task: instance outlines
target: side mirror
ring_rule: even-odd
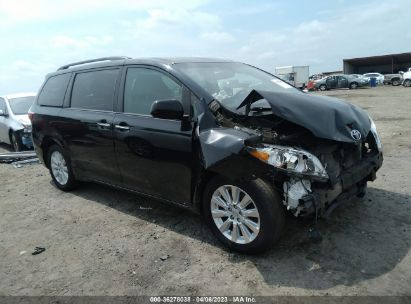
[[[402,75],[405,73],[403,71],[399,71],[399,74]]]
[[[0,116],[7,117],[8,116],[4,111],[3,109],[0,109]]]
[[[152,104],[150,112],[152,116],[156,118],[169,119],[177,119],[181,120],[182,119],[184,114],[184,110],[182,104],[178,100],[174,99],[170,99],[168,100],[157,100]]]

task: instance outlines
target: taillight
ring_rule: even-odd
[[[28,112],[28,116],[31,122],[32,120],[33,122],[34,113],[35,112]]]

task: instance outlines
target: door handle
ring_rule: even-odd
[[[109,123],[100,122],[96,124],[98,125],[98,126],[106,128],[108,128],[112,125]]]
[[[130,129],[130,127],[126,125],[115,125],[115,128],[121,131],[129,131]]]

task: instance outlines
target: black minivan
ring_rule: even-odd
[[[65,191],[73,190],[78,181],[93,181],[143,194],[190,209],[201,214],[217,238],[231,249],[246,253],[259,252],[268,248],[279,238],[288,212],[296,216],[326,216],[338,205],[351,197],[365,195],[367,182],[375,179],[377,170],[382,166],[382,146],[373,121],[362,109],[338,99],[301,92],[273,75],[250,65],[226,60],[199,58],[161,58],[133,59],[125,57],[107,57],[65,65],[47,76],[31,109],[33,140],[37,154],[49,170],[56,186]]]

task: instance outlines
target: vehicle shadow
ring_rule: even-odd
[[[12,146],[12,145],[1,142],[0,143],[0,153],[2,153],[15,152]],[[34,148],[30,149],[26,148],[22,150],[22,152],[29,151],[34,151]]]
[[[308,228],[313,225],[311,221],[288,217],[285,233],[275,248],[263,254],[251,256],[234,253],[228,255],[229,262],[236,264],[251,260],[267,284],[273,286],[286,286],[313,289],[325,289],[341,284],[350,286],[367,279],[378,277],[390,271],[407,255],[411,242],[411,205],[410,196],[370,187],[367,195],[363,200],[355,199],[336,209],[329,220],[321,220],[316,224],[324,239],[319,243],[312,242],[308,236]],[[210,244],[225,250],[197,216],[188,211],[140,196],[118,191],[100,185],[88,184],[72,193],[86,199],[96,201],[102,204],[143,220],[151,222],[178,233]]]
[[[1,151],[0,153],[14,152],[14,150],[12,146],[8,144],[4,143],[0,143],[0,151]]]

